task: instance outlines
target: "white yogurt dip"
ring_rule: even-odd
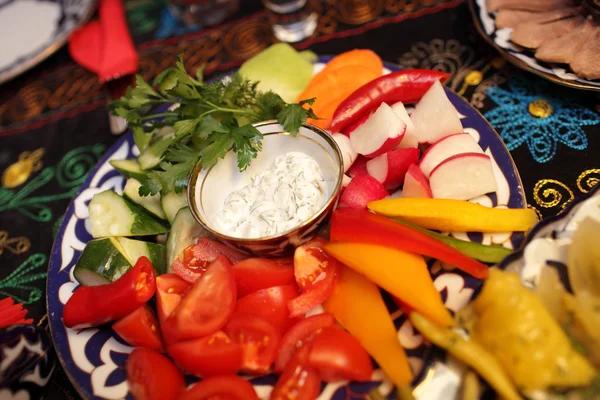
[[[273,164],[266,170],[252,177],[249,184],[229,194],[225,200],[222,209],[214,216],[213,226],[222,233],[233,237],[244,238],[257,238],[271,236],[291,230],[313,216],[324,204],[326,200],[326,183],[318,164],[311,156],[300,152],[289,152],[275,158]]]

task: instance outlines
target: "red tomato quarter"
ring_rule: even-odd
[[[146,304],[127,316],[115,322],[112,327],[114,331],[130,345],[136,347],[141,347],[163,352],[163,346],[157,319],[149,305]]]
[[[185,392],[178,400],[257,400],[259,399],[252,385],[247,381],[235,375],[224,375],[220,376],[216,376],[205,379],[197,383],[190,389]]]
[[[312,368],[307,366],[306,363],[310,346],[305,345],[300,347],[279,378],[276,385],[271,393],[270,400],[315,400],[319,394],[321,382],[318,373]]]
[[[280,341],[280,335],[277,329],[268,321],[255,315],[242,313],[235,313],[227,324],[224,330],[234,343],[238,343],[242,345],[244,356],[242,371],[254,374],[267,374],[276,357]]]
[[[308,359],[308,364],[316,370],[322,379],[329,382],[343,380],[366,381],[370,381],[373,371],[373,367],[370,357],[360,344],[357,339],[347,332],[335,326],[323,327],[321,332],[311,341]]]
[[[126,364],[127,379],[129,383],[131,393],[135,400],[177,400],[185,388],[185,384],[183,376],[179,369],[166,357],[151,350],[140,348],[135,348],[128,357]]]
[[[290,285],[273,287],[256,291],[238,300],[236,307],[236,312],[255,314],[271,322],[278,330],[282,334],[299,320],[297,319],[291,319],[287,303],[298,296],[298,289],[295,283]]]
[[[163,325],[164,334],[176,340],[194,339],[210,335],[221,329],[227,322],[234,311],[236,299],[236,290],[230,263],[225,256],[219,256],[208,268],[204,274],[194,283],[173,312]]]
[[[230,375],[235,374],[241,369],[243,358],[243,350],[241,344],[233,343],[230,339],[223,331],[219,331],[208,337],[180,342],[168,347],[168,353],[175,361],[178,365],[188,372],[201,377],[205,377],[219,375]]]
[[[236,282],[238,298],[240,298],[259,290],[277,286],[287,285],[294,282],[294,270],[292,264],[280,264],[278,261],[264,258],[249,258],[238,263],[233,266],[233,271]]]
[[[310,340],[311,337],[319,333],[322,328],[329,326],[333,326],[335,322],[334,317],[328,313],[322,313],[300,320],[283,335],[277,358],[275,364],[275,371],[281,373],[294,354],[297,348],[301,347],[306,340]]]
[[[189,289],[191,285],[175,274],[164,274],[156,277],[156,302],[158,318],[161,324],[170,316]]]
[[[339,278],[341,269],[341,264],[333,258],[329,257],[322,249],[325,240],[319,238],[297,248],[294,255],[294,268],[296,280],[302,291],[302,294],[288,303],[291,317],[298,317],[303,315],[325,301],[331,294]]]

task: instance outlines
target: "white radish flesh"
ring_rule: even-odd
[[[393,149],[400,143],[405,133],[406,125],[392,110],[386,103],[382,103],[378,109],[362,124],[349,134],[352,147],[356,152],[369,158],[373,158]]]
[[[429,198],[433,197],[432,194],[428,179],[426,177],[418,166],[413,164],[409,168],[406,175],[402,192],[401,197],[406,198]]]
[[[403,103],[401,102],[395,102],[391,107],[394,112],[406,125],[406,129],[405,134],[402,140],[396,148],[418,148],[418,139],[415,126],[410,117]]]
[[[348,171],[356,159],[358,155],[354,150],[351,145],[349,138],[343,134],[339,133],[332,134],[332,136],[340,148],[343,158],[344,172]]]
[[[432,171],[429,180],[432,193],[434,198],[440,198],[462,200],[468,200],[497,190],[492,164],[489,156],[478,153],[465,153],[452,156],[441,163]]]
[[[470,134],[466,133],[460,133],[444,137],[431,145],[424,154],[420,161],[419,165],[426,177],[430,176],[432,170],[443,161],[452,156],[463,153],[484,153],[480,146]]]
[[[368,174],[372,176],[384,185],[385,189],[392,190],[400,186],[404,182],[404,178],[409,167],[417,162],[420,154],[419,149],[410,148],[405,149],[399,149],[391,151],[368,161],[366,165]]]

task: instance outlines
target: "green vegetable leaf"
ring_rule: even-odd
[[[135,79],[136,85],[135,90],[148,96],[154,96],[158,97],[160,95],[140,76],[142,75],[136,75]]]
[[[277,115],[277,119],[279,123],[283,126],[285,130],[293,134],[297,134],[302,123],[305,122],[308,117],[316,118],[311,108],[307,110],[303,108],[301,104],[287,104]],[[306,103],[310,104],[307,100]]]
[[[188,136],[192,134],[195,130],[198,123],[198,119],[187,119],[183,120],[176,121],[173,127],[175,130],[175,136],[178,138]]]
[[[262,150],[262,141],[263,135],[258,129],[251,125],[244,125],[244,126],[236,128],[231,131],[231,135],[233,140],[232,150],[237,153],[238,169],[243,172],[250,164],[252,160],[257,157],[258,152]]]
[[[212,135],[216,137],[211,144],[207,146],[201,151],[202,157],[202,165],[203,169],[209,168],[215,165],[218,160],[224,158],[227,152],[230,150],[232,141],[230,135],[221,133],[215,133]]]
[[[257,106],[261,109],[262,113],[263,119],[267,120],[276,118],[277,115],[286,104],[280,96],[273,92],[269,91],[264,93],[260,93],[257,98],[256,101]]]

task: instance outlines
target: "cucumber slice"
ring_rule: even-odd
[[[161,204],[161,197],[159,193],[149,196],[139,196],[139,189],[141,185],[139,181],[133,178],[129,178],[127,181],[123,191],[123,195],[125,198],[142,207],[148,212],[162,220],[166,220],[167,218]]]
[[[92,199],[89,205],[90,225],[93,238],[116,236],[140,236],[155,235],[167,232],[169,227],[156,220],[142,208],[122,197],[110,190],[96,194]]]
[[[143,180],[146,176],[146,172],[142,171],[139,166],[136,160],[132,159],[128,159],[126,160],[111,160],[110,164],[116,169],[124,176],[128,178],[133,178],[139,180]]]
[[[77,262],[74,271],[74,276],[80,284],[87,286],[92,286],[110,283],[116,280],[131,268],[132,264],[126,259],[118,248],[115,238],[104,238],[92,240],[88,242]]]
[[[161,197],[161,202],[162,208],[166,216],[168,221],[172,224],[175,217],[178,211],[183,208],[188,206],[187,197],[187,193],[188,192],[184,191],[178,194],[174,192],[170,192],[164,196]]]
[[[188,206],[179,210],[176,215],[172,225],[171,230],[168,236],[166,247],[167,259],[167,273],[171,273],[171,266],[175,258],[180,258],[182,260],[183,250],[194,243],[197,237],[211,236],[209,232],[204,229],[194,218],[190,211]]]
[[[167,150],[175,140],[175,131],[170,127],[162,127],[155,135],[157,140],[153,140],[146,149],[142,152],[138,158],[138,164],[142,170],[146,170],[154,168],[159,164]]]
[[[123,250],[125,257],[127,258],[131,265],[134,265],[140,257],[144,256],[148,258],[152,264],[158,275],[165,273],[166,250],[164,245],[121,237],[116,238],[116,239]]]

